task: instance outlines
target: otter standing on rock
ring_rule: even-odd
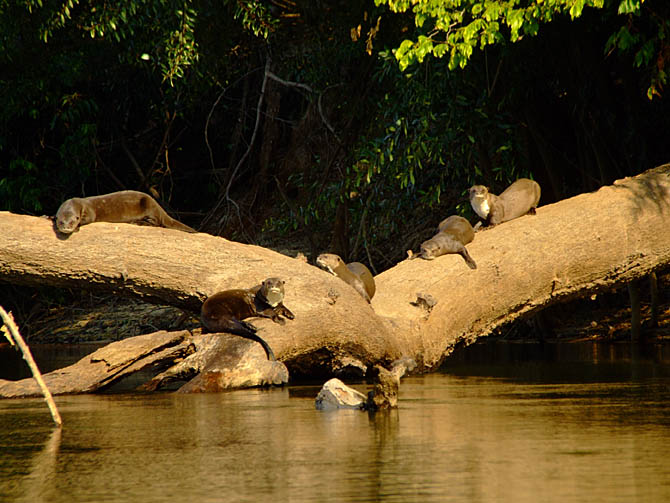
[[[219,292],[207,298],[201,309],[201,321],[207,332],[215,333],[222,332],[227,332],[260,342],[269,360],[276,361],[275,356],[272,350],[264,340],[256,334],[258,329],[253,325],[242,320],[251,317],[258,317],[269,318],[276,323],[282,324],[286,323],[280,316],[282,315],[291,320],[295,318],[294,314],[283,305],[285,282],[279,278],[273,277],[265,280],[261,284],[249,289],[232,289]]]
[[[468,266],[472,269],[476,269],[476,264],[469,254],[465,246],[474,239],[474,231],[470,223],[463,217],[453,215],[440,222],[438,228],[439,232],[430,239],[421,244],[421,252],[412,258],[419,257],[428,260],[432,260],[442,255],[458,253],[464,258]]]
[[[540,198],[541,191],[538,183],[530,179],[520,178],[513,183],[498,196],[489,192],[486,186],[476,185],[469,189],[469,196],[472,209],[485,221],[488,226],[493,226],[519,217],[529,213],[534,214]]]
[[[62,203],[56,215],[56,227],[61,234],[70,234],[76,231],[80,226],[96,222],[125,223],[137,223],[174,229],[193,233],[198,232],[190,227],[170,217],[156,201],[149,195],[141,192],[126,190],[103,195],[80,198],[71,198]]]
[[[363,263],[355,262],[345,264],[339,256],[335,254],[326,253],[318,256],[316,260],[317,265],[351,285],[369,304],[375,293],[376,289],[374,278],[368,268]]]

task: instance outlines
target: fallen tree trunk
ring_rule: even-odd
[[[589,193],[538,208],[536,216],[526,216],[478,233],[468,248],[479,267],[471,271],[459,255],[446,255],[432,261],[406,260],[376,277],[377,291],[370,307],[349,285],[308,264],[261,247],[237,243],[206,234],[188,234],[168,229],[101,223],[87,225],[65,240],[58,239],[48,219],[0,212],[0,280],[20,284],[96,288],[197,311],[205,297],[222,289],[250,287],[273,275],[286,279],[285,303],[297,318],[281,326],[266,320],[253,320],[280,360],[286,364],[292,374],[307,375],[387,363],[404,355],[416,359],[419,372],[436,368],[459,342],[469,343],[504,324],[554,303],[605,290],[648,274],[670,263],[670,234],[664,231],[670,208],[670,164]],[[413,305],[419,293],[436,301],[434,306]],[[435,215],[436,224],[446,215]]]
[[[179,390],[185,392],[201,392],[257,386],[287,384],[289,372],[281,362],[268,361],[262,349],[252,341],[233,337],[194,336],[186,330],[175,332],[161,331],[110,343],[72,365],[49,373],[44,376],[45,383],[53,394],[66,394],[87,393],[104,390],[141,371],[169,368],[138,388],[151,392],[177,381],[188,381]],[[0,398],[11,398],[39,396],[41,391],[34,379],[29,378],[17,381],[0,380]]]

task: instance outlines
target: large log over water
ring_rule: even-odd
[[[272,275],[286,279],[285,303],[297,316],[282,327],[267,320],[253,320],[280,359],[293,371],[308,374],[317,368],[333,370],[349,364],[385,363],[404,355],[416,359],[419,371],[435,368],[459,342],[471,342],[505,323],[554,303],[604,290],[646,275],[670,262],[670,232],[666,231],[670,208],[670,164],[589,193],[538,208],[536,216],[526,216],[478,233],[468,248],[479,268],[470,270],[459,255],[446,255],[432,261],[407,260],[375,277],[378,289],[370,307],[350,286],[311,265],[258,246],[244,245],[206,234],[189,234],[167,229],[103,223],[87,225],[65,240],[58,239],[48,219],[0,212],[0,280],[19,284],[93,288],[198,310],[204,297],[222,289],[249,287]],[[430,312],[413,304],[418,292],[431,295],[437,302]],[[446,215],[434,215],[436,224]]]

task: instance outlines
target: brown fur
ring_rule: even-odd
[[[136,191],[121,191],[108,194],[83,198],[71,198],[62,203],[56,215],[56,226],[59,232],[65,234],[70,234],[76,231],[81,226],[96,222],[127,223],[145,224],[179,230],[193,233],[197,231],[169,216],[155,200],[147,194]]]
[[[417,256],[427,260],[431,260],[442,255],[457,253],[463,257],[470,268],[476,269],[476,264],[469,254],[465,246],[474,239],[474,231],[470,223],[463,217],[453,215],[439,223],[438,229],[438,233],[430,239],[421,244],[421,251]]]
[[[345,264],[339,256],[334,254],[326,253],[318,256],[316,262],[320,267],[335,275],[350,285],[368,302],[370,302],[376,291],[375,281],[369,269],[362,263],[356,262]]]
[[[541,190],[538,183],[530,179],[520,178],[513,183],[498,196],[489,192],[485,186],[475,185],[469,189],[469,196],[472,207],[478,215],[486,221],[487,225],[492,226],[514,219],[529,213],[534,214],[540,198]],[[488,201],[489,210],[487,214],[482,213],[480,209],[483,201]]]
[[[256,334],[257,328],[253,325],[242,320],[251,317],[260,317],[269,318],[276,323],[283,324],[282,315],[289,319],[294,319],[294,314],[283,305],[284,291],[284,281],[278,278],[268,278],[260,285],[247,289],[234,289],[218,292],[207,298],[201,309],[201,321],[207,333],[229,332],[259,342],[263,347],[269,360],[276,360],[272,350],[266,342]]]

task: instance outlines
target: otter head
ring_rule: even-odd
[[[271,277],[263,281],[260,292],[266,301],[271,307],[275,307],[283,301],[284,295],[284,286],[285,282],[279,278],[275,277]]]
[[[422,243],[420,248],[421,252],[417,255],[422,258],[428,260],[433,260],[438,256],[440,247],[438,243],[432,239]]]
[[[56,216],[56,226],[59,232],[66,234],[74,233],[78,228],[81,222],[81,207],[75,200],[71,199],[61,205]]]
[[[333,275],[337,276],[337,270],[341,267],[345,265],[341,258],[335,254],[325,253],[319,255],[316,260],[317,265]]]
[[[472,208],[480,217],[486,219],[490,211],[490,207],[488,197],[489,192],[486,186],[476,185],[469,188],[469,196]]]

